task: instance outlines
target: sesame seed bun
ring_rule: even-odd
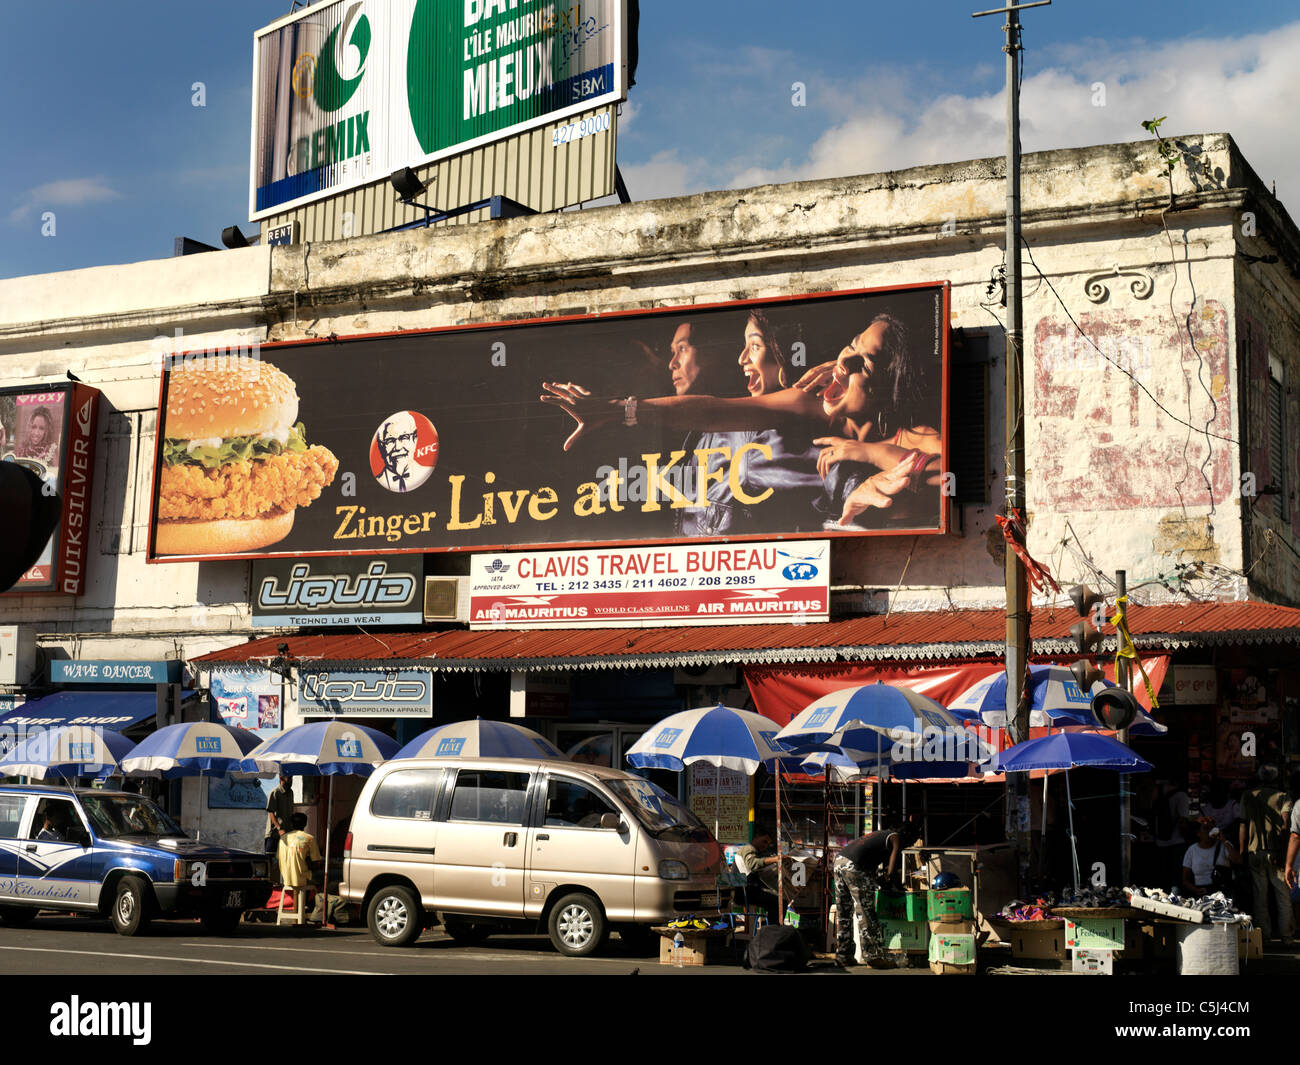
[[[291,532],[294,520],[294,509],[255,518],[202,521],[161,521],[157,524],[154,550],[156,555],[226,555],[263,548],[282,540]]]
[[[164,435],[169,438],[187,440],[219,437],[225,439],[242,436],[265,434],[273,429],[290,427],[297,421],[299,402],[295,386],[290,378],[271,364],[249,358],[215,358],[183,362],[169,373]]]

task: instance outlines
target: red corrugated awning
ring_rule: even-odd
[[[1005,646],[1005,616],[1003,610],[951,610],[868,616],[824,623],[645,628],[622,628],[508,631],[437,631],[269,636],[205,655],[195,662],[210,667],[275,657],[277,645],[288,643],[293,657],[342,665],[415,664],[440,671],[649,668],[730,663],[759,664],[904,660],[918,662],[960,661],[1002,654]],[[1160,650],[1236,645],[1300,644],[1300,609],[1248,602],[1131,606],[1128,620],[1138,648]],[[1071,609],[1036,609],[1032,616],[1033,654],[1045,656],[1073,653],[1068,630],[1079,618]],[[1111,636],[1097,654],[1115,651]]]

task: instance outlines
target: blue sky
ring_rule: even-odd
[[[643,0],[640,70],[621,125],[619,159],[633,198],[645,199],[710,189],[880,170],[1001,153],[1003,141],[1001,17],[969,18],[991,0],[924,0],[916,3],[850,2],[794,4],[763,0]],[[5,4],[0,89],[15,104],[6,115],[7,165],[0,169],[0,278],[168,256],[178,234],[217,244],[222,227],[238,222],[251,234],[247,213],[252,32],[287,13],[288,0],[223,0],[213,5],[77,0],[60,4]],[[1300,98],[1293,57],[1300,53],[1300,15],[1292,4],[1264,0],[1227,5],[1206,0],[1136,4],[1129,0],[1058,0],[1050,7],[1027,11],[1023,141],[1027,150],[1139,139],[1141,119],[1167,114],[1166,131],[1231,131],[1265,182],[1275,181],[1282,201],[1299,193],[1300,150],[1292,133]],[[55,211],[55,235],[42,237],[41,215]],[[194,82],[204,82],[206,107],[191,106]],[[804,86],[805,106],[792,104],[796,81]]]

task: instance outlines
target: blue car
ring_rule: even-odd
[[[230,932],[244,911],[264,906],[271,890],[266,856],[192,841],[160,807],[141,795],[122,792],[29,785],[0,785],[0,921],[13,926],[28,924],[43,909],[108,916],[117,932],[130,937],[146,930],[152,917],[199,916],[210,931]]]

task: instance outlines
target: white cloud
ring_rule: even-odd
[[[677,149],[668,149],[659,152],[644,163],[621,166],[630,195],[636,200],[668,198],[696,191],[699,187],[698,181],[693,178],[693,168],[681,159]]]
[[[1300,78],[1295,77],[1295,56],[1300,55],[1300,21],[1264,33],[1228,38],[1112,43],[1096,40],[1029,50],[1021,99],[1021,138],[1024,151],[1037,151],[1146,139],[1140,121],[1166,114],[1163,134],[1230,133],[1266,185],[1277,178],[1279,196],[1300,188],[1300,141],[1293,132],[1300,109]],[[723,153],[681,146],[657,153],[647,164],[623,165],[634,196],[639,199],[712,189],[738,189],[762,183],[845,176],[1003,154],[1006,146],[1006,103],[1001,87],[979,94],[934,96],[924,72],[894,69],[852,81],[816,76],[816,90],[832,120],[818,125],[801,144],[785,138],[778,160],[726,159]],[[727,99],[736,122],[766,123],[768,114],[754,104],[746,109]]]
[[[1295,56],[1300,53],[1300,22],[1268,32],[1230,39],[1180,41],[1154,45],[1132,41],[1116,48],[1096,41],[1048,51],[1049,62],[1034,73],[1032,57],[1021,93],[1022,146],[1029,151],[1144,139],[1141,120],[1168,115],[1161,133],[1230,132],[1265,183],[1277,178],[1280,192],[1296,188],[1300,161],[1300,144],[1294,136],[1295,115],[1300,112],[1300,80],[1294,76]],[[882,106],[869,81],[836,88],[835,98],[843,117],[809,144],[803,156],[769,168],[748,167],[726,174],[711,174],[717,185],[736,188],[761,183],[864,173],[1002,154],[1005,147],[1005,103],[1002,91],[978,95],[949,95],[925,100],[921,83],[912,85],[904,95],[921,102],[898,109]],[[1099,85],[1104,87],[1104,106],[1094,105]],[[899,99],[897,82],[889,96]]]
[[[12,210],[8,216],[11,223],[21,223],[39,211],[65,207],[79,207],[120,198],[120,194],[110,186],[103,176],[88,178],[64,179],[37,186],[27,192],[17,207]]]

